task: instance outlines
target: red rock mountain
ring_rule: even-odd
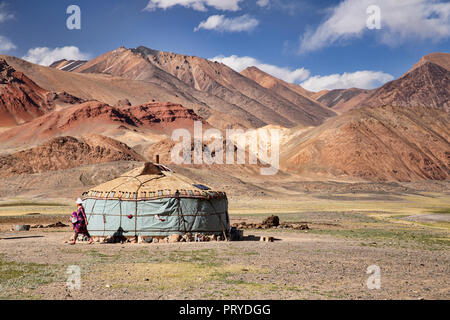
[[[289,170],[322,177],[333,177],[379,181],[408,181],[425,179],[440,180],[448,179],[450,175],[450,116],[448,112],[450,105],[450,76],[448,68],[450,54],[437,53],[426,56],[409,71],[397,80],[388,83],[378,89],[369,91],[358,89],[336,90],[324,92],[316,97],[319,101],[343,114],[318,127],[304,133],[288,142],[284,147],[281,157],[282,166]]]
[[[447,112],[450,112],[450,71],[432,62],[424,62],[413,69],[397,80],[391,81],[380,88],[374,91],[372,95],[360,104],[366,106],[373,106],[388,105],[404,107],[416,106],[431,107],[438,108]]]
[[[437,108],[429,107],[402,107],[380,106],[355,109],[328,121],[324,124],[304,133],[288,142],[282,149],[280,159],[282,168],[315,177],[330,178],[358,179],[376,181],[407,181],[428,179],[437,180],[442,180],[450,178],[450,132],[449,128],[450,114]]]
[[[301,107],[305,115],[309,115],[312,122],[317,121],[317,117],[324,119],[336,116],[336,113],[310,97],[311,93],[298,85],[285,82],[262,71],[256,67],[249,67],[241,72],[241,74],[273,92],[296,105]]]
[[[59,108],[81,103],[85,101],[64,92],[50,92],[42,88],[21,72],[17,71],[13,68],[4,60],[0,60],[0,127],[10,127],[27,122]]]
[[[146,130],[152,133],[170,134],[174,128],[192,128],[194,121],[204,121],[191,110],[176,104],[166,103],[150,103],[138,106],[112,107],[101,102],[91,101],[47,114],[32,121],[8,130],[0,134],[0,142],[7,146],[35,145],[59,136],[73,136],[78,137],[82,135],[95,133],[113,136],[121,132],[130,130],[135,131]]]
[[[29,174],[66,169],[92,164],[123,160],[132,161],[145,161],[145,159],[123,143],[98,135],[90,135],[85,137],[77,139],[69,136],[55,138],[37,147],[18,152],[10,155],[0,156],[0,178],[16,175],[23,174]]]
[[[132,105],[138,105],[153,101],[172,102],[193,110],[212,125],[218,128],[226,128],[236,126],[251,128],[254,124],[249,121],[253,116],[244,110],[239,110],[234,106],[208,93],[195,90],[169,74],[160,71],[160,76],[152,78],[152,82],[146,81],[132,80],[107,74],[67,72],[34,64],[11,56],[0,56],[16,69],[24,73],[41,87],[51,91],[65,91],[72,95],[88,100],[101,101],[113,106],[120,100],[129,100]],[[134,54],[130,58],[137,59]],[[139,62],[142,59],[138,57]]]
[[[435,53],[431,53],[421,58],[419,62],[415,64],[411,70],[411,71],[419,67],[428,62],[430,62],[438,65],[450,71],[450,54],[448,53],[443,53],[437,52]]]
[[[25,162],[26,157],[42,170],[64,168],[71,160],[76,167],[78,162],[69,155],[60,159],[59,153],[73,153],[80,149],[89,150],[82,144],[102,146],[106,141],[87,142],[85,135],[98,134],[124,142],[145,155],[169,154],[171,144],[166,137],[176,128],[189,128],[197,120],[222,128],[238,125],[250,127],[259,127],[269,123],[293,128],[280,150],[282,168],[319,179],[349,179],[379,181],[405,181],[427,179],[448,179],[450,174],[449,117],[449,78],[445,53],[426,56],[411,70],[400,78],[372,91],[356,89],[325,91],[315,95],[266,74],[255,68],[250,68],[240,74],[221,64],[198,58],[141,48],[131,50],[123,48],[107,53],[68,72],[34,65],[13,57],[5,57],[0,87],[0,119],[13,128],[0,128],[0,152],[13,152],[12,156],[2,156],[4,169],[8,174],[32,171]],[[106,151],[98,153],[87,151],[92,157],[81,163],[98,160]],[[38,160],[46,153],[52,155],[52,164]],[[83,101],[74,97],[99,100],[73,105]],[[120,159],[128,153],[120,151],[121,156],[104,159]],[[72,137],[66,142],[57,140],[68,136]],[[145,102],[155,100],[173,103]],[[26,76],[14,70],[26,71]],[[336,117],[333,109],[342,114]],[[29,151],[19,155],[18,150]],[[106,148],[113,149],[109,141]]]
[[[361,102],[368,98],[373,91],[355,88],[348,89],[338,89],[325,92],[317,97],[317,101],[339,113],[343,113],[360,106]]]
[[[17,71],[8,65],[5,60],[0,60],[0,126],[12,126],[29,121],[44,114],[51,109],[46,99],[47,91],[41,88],[22,73]]]
[[[83,73],[97,73],[108,74],[134,80],[139,80],[157,83],[162,86],[168,88],[174,87],[190,94],[194,94],[200,99],[198,92],[206,93],[210,98],[214,97],[218,101],[222,101],[222,105],[212,104],[203,99],[203,102],[216,112],[226,113],[236,118],[243,119],[254,127],[259,127],[269,124],[276,124],[291,127],[298,124],[313,125],[319,124],[334,114],[310,100],[302,99],[302,103],[298,101],[293,102],[264,87],[224,65],[201,58],[153,50],[143,47],[135,49],[129,49],[121,48],[107,53],[90,61],[73,71]],[[310,109],[311,104],[316,104],[317,110]]]
[[[357,88],[326,91],[315,96],[318,101],[339,113],[346,112],[355,108],[366,106],[370,106],[374,107],[384,105],[407,107],[413,106],[436,107],[448,112],[450,108],[450,54],[446,53],[432,53],[425,56],[409,71],[397,80],[392,81],[377,89],[369,90],[357,89]]]

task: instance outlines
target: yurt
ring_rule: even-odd
[[[143,167],[137,168],[113,180],[98,186],[84,193],[82,199],[88,221],[88,230],[91,236],[100,237],[122,236],[127,237],[145,236],[162,237],[178,234],[182,235],[188,233],[194,234],[221,235],[228,236],[230,229],[228,210],[228,200],[225,192],[211,190],[209,187],[196,183],[188,178],[174,172],[164,165],[146,163]]]

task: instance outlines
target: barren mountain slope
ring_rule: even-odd
[[[328,90],[324,89],[326,90],[322,90],[318,92],[312,93],[311,96],[312,99],[317,100],[322,96],[331,91],[332,90]]]
[[[261,122],[252,122],[245,120],[253,117],[243,110],[236,116],[232,115],[233,106],[222,100],[206,93],[194,90],[190,87],[187,91],[179,90],[173,85],[165,87],[152,82],[130,80],[105,74],[84,74],[72,72],[66,72],[30,63],[12,56],[0,56],[16,69],[24,73],[43,88],[50,91],[65,91],[75,96],[88,100],[95,100],[114,105],[117,101],[127,99],[134,105],[142,104],[151,101],[171,102],[182,105],[193,110],[207,120],[212,125],[219,128],[226,128],[230,126],[239,125],[246,128],[265,124]],[[190,95],[188,91],[192,92],[197,98]],[[224,108],[225,113],[217,111]],[[183,82],[179,81],[183,86],[187,87]]]
[[[372,95],[360,104],[366,106],[373,106],[388,105],[406,107],[414,106],[433,107],[449,112],[450,110],[450,71],[436,64],[429,62],[425,62],[400,78],[386,84],[380,88],[374,91]]]
[[[301,107],[307,114],[311,114],[324,119],[336,116],[336,113],[322,105],[322,104],[309,97],[311,93],[304,89],[300,86],[295,84],[291,84],[270,75],[262,71],[255,67],[249,67],[241,72],[241,74],[282,97],[296,105]]]
[[[265,72],[254,66],[251,66],[242,71],[241,74],[250,79],[256,82],[262,86],[268,89],[276,88],[276,87],[280,86],[286,87],[290,90],[296,92],[296,93],[305,97],[310,97],[316,94],[305,89],[299,85],[291,83],[288,83],[269,74]]]
[[[205,94],[223,103],[213,108],[223,114],[225,110],[231,115],[249,121],[255,127],[266,125],[270,121],[274,121],[281,122],[285,125],[291,125],[290,121],[280,116],[271,110],[266,110],[265,106],[242,95],[238,92],[233,92],[222,86],[218,85],[215,93],[210,91],[206,92],[197,86],[192,82],[184,82],[166,70],[162,70],[160,65],[154,62],[152,56],[147,57],[157,51],[144,48],[139,48],[135,50],[120,48],[97,57],[80,68],[75,72],[88,73],[105,73],[129,79],[153,82],[168,88],[176,88],[188,92],[193,92]],[[257,105],[258,112],[251,112],[247,105]]]
[[[218,96],[198,90],[192,86],[183,82],[171,74],[150,63],[148,59],[139,52],[124,48],[120,48],[115,50],[108,52],[90,61],[73,72],[80,73],[107,74],[131,80],[138,80],[144,82],[153,83],[167,90],[177,92],[177,95],[184,96],[190,96],[203,103],[203,109],[198,109],[192,107],[198,114],[207,119],[209,123],[222,128],[233,126],[237,124],[246,127],[258,127],[267,124],[257,115],[253,114],[241,106],[225,100]],[[224,123],[220,126],[216,125],[212,122]],[[229,122],[227,126],[225,120]]]
[[[50,111],[51,108],[46,97],[48,92],[37,85],[22,73],[17,71],[7,64],[6,60],[0,60],[0,126],[14,126],[29,121]]]
[[[450,178],[450,132],[449,128],[450,118],[449,114],[438,109],[429,107],[412,107],[408,108],[384,106],[356,109],[342,115],[289,141],[282,149],[281,158],[281,167],[290,170],[304,174],[313,174],[320,177],[328,178],[352,178],[376,181],[405,181],[429,179],[436,180],[442,180]]]
[[[312,97],[317,93],[310,91],[306,90],[306,89],[299,85],[294,83],[288,83],[280,79],[276,78],[274,78],[280,80],[285,83],[284,84],[288,86],[290,90],[294,91],[301,95],[308,97],[314,100],[316,100]]]
[[[414,65],[412,69],[409,71],[411,71],[419,67],[428,62],[430,62],[438,65],[450,71],[450,53],[441,53],[437,52],[435,53],[431,53],[422,57],[420,61]]]
[[[354,108],[359,106],[361,102],[365,100],[373,92],[370,90],[368,90],[353,88],[349,89],[338,89],[329,91],[319,96],[317,100],[321,103],[339,113],[346,112]]]
[[[175,54],[153,50],[143,47],[135,49],[129,49],[121,48],[105,54],[89,62],[76,70],[76,72],[84,72],[107,73],[126,78],[143,80],[153,82],[164,83],[188,91],[193,89],[197,92],[201,92],[222,101],[227,101],[226,105],[213,105],[214,110],[228,113],[235,117],[241,118],[251,122],[255,128],[270,124],[277,124],[285,126],[294,126],[298,124],[318,124],[323,122],[323,116],[310,114],[297,105],[261,86],[224,65],[201,58]]]
[[[91,135],[78,139],[68,136],[55,138],[37,147],[19,152],[10,155],[0,156],[0,178],[23,174],[29,174],[66,169],[92,164],[123,160],[132,161],[145,161],[145,159],[126,145],[122,143],[109,138],[98,135]]]
[[[74,70],[78,68],[87,62],[88,61],[82,60],[71,60],[61,59],[63,60],[56,61],[49,66],[51,68],[53,68],[64,71],[68,71],[69,72]]]
[[[0,133],[0,139],[3,149],[10,149],[28,147],[40,144],[47,140],[60,136],[71,136],[78,137],[82,135],[96,133],[115,138],[122,135],[132,134],[144,136],[144,142],[146,135],[165,134],[170,134],[174,128],[192,128],[194,121],[204,121],[191,110],[178,105],[167,103],[151,103],[138,106],[112,107],[103,103],[92,101],[83,104],[50,113],[25,124],[21,125]]]
[[[248,79],[225,65],[202,58],[171,53],[152,50],[144,47],[140,47],[134,50],[144,56],[152,63],[187,83],[200,90],[211,93],[233,103],[241,105],[247,110],[254,114],[258,114],[267,124],[277,124],[285,126],[294,126],[299,124],[310,125],[318,125],[331,115],[322,115],[320,109],[316,114],[311,111],[301,103],[296,104]],[[273,115],[274,112],[279,116]]]

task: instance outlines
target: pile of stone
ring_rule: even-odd
[[[30,225],[16,225],[13,229],[12,227],[10,231],[29,231],[30,229]]]
[[[309,230],[308,224],[304,223],[287,223],[289,222],[280,223],[280,220],[278,216],[271,216],[267,218],[261,223],[250,223],[242,222],[233,224],[233,227],[243,230],[246,229],[284,229],[305,230]]]
[[[61,222],[58,222],[54,224],[44,225],[35,225],[31,226],[31,229],[38,229],[55,228],[62,228],[67,227],[69,226]]]
[[[212,235],[194,234],[188,233],[183,235],[175,234],[171,235],[167,237],[147,237],[143,236],[133,237],[94,237],[94,242],[105,243],[137,243],[141,244],[148,243],[168,243],[191,242],[203,242],[220,241],[224,241],[227,239],[222,235]]]
[[[77,240],[77,242],[89,242],[89,240],[90,240],[88,236],[82,235],[78,235]],[[69,240],[70,241],[65,241],[63,242],[66,243],[73,242],[74,238],[74,235],[72,235]]]
[[[262,225],[270,228],[277,227],[280,225],[280,220],[278,216],[273,216],[273,215],[265,219],[262,223]]]
[[[56,228],[61,228],[68,227],[68,225],[66,225],[61,222],[58,222],[54,224],[44,225],[17,225],[13,228],[10,229],[10,231],[30,231],[30,229],[37,229]]]
[[[266,236],[265,237],[261,237],[260,240],[262,242],[274,242],[275,238],[274,237]]]

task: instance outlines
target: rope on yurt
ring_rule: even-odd
[[[138,212],[137,207],[138,203],[137,198],[138,191],[136,191],[135,207],[135,236],[137,236],[137,219],[138,217],[137,218]]]
[[[92,209],[92,212],[91,212],[87,222],[89,225],[89,222],[92,216],[95,215],[94,211],[96,204],[98,200],[99,199],[95,199]],[[106,230],[105,223],[106,219],[105,214],[105,206],[104,206],[102,215],[103,217],[103,221],[104,229],[103,227],[104,231],[103,234],[105,234]]]
[[[178,209],[178,219],[180,222],[181,218],[183,223],[184,229],[184,233],[187,233],[186,222],[185,218],[184,217],[181,205],[181,201],[179,195],[179,190],[176,190],[176,194]]]
[[[97,200],[96,198],[95,200],[92,208],[90,217],[89,217],[87,222],[89,225],[90,218],[93,214],[94,216],[94,210]]]
[[[195,217],[194,218],[191,225],[190,224],[189,230],[186,226],[186,222],[184,214],[182,212],[182,217],[183,217],[185,233],[191,233],[192,231],[192,229],[195,223],[195,221],[198,215],[199,207],[198,209],[199,203],[199,201],[197,201],[197,209],[195,214],[191,216]],[[181,204],[180,207],[181,209]]]
[[[138,206],[138,197],[139,191],[145,183],[149,182],[148,181],[144,182],[136,178],[140,183],[136,191],[135,206],[135,236],[137,236],[137,224]],[[156,179],[155,178],[148,180],[150,181],[154,179]]]
[[[121,199],[117,200],[119,201],[119,206],[120,218],[120,222],[119,226],[121,229],[122,225],[122,214],[123,216],[122,211],[121,203],[122,203]]]
[[[225,230],[225,226],[221,218],[221,213],[218,214],[210,198],[208,198],[208,202],[212,205],[211,206],[213,209],[215,213],[218,217],[221,225],[222,227],[222,232],[226,240],[228,241],[228,238]]]
[[[105,212],[106,208],[106,201],[107,201],[105,198],[105,203],[104,205],[102,214],[104,223],[103,222],[104,228],[104,235],[106,231],[106,216]],[[95,204],[94,205],[95,207]]]
[[[197,208],[195,213],[194,218],[190,227],[189,232],[191,232],[194,225],[199,214],[199,208],[200,202],[198,199],[197,204]]]

